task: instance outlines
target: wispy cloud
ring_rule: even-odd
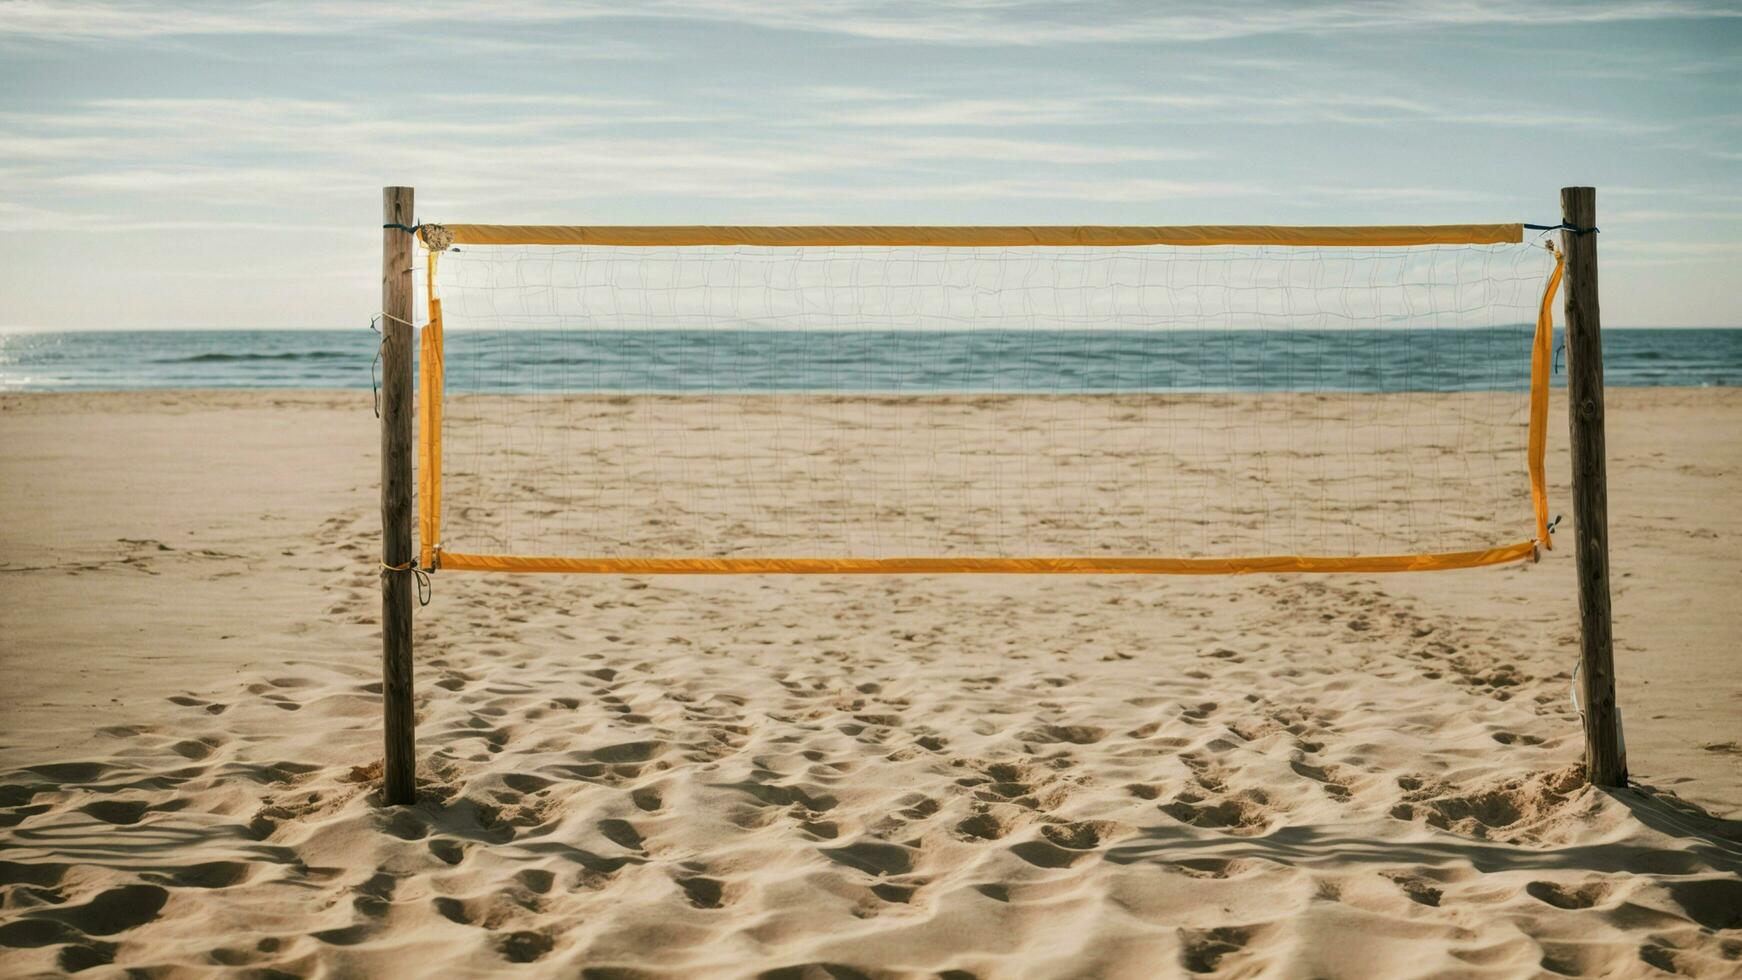
[[[796,0],[773,4],[747,0],[654,0],[633,6],[602,0],[510,0],[486,5],[448,0],[286,4],[251,2],[187,6],[65,0],[14,0],[0,24],[0,34],[69,39],[220,35],[310,35],[432,24],[540,25],[603,18],[677,19],[748,24],[766,28],[847,35],[879,40],[957,45],[1036,45],[1066,43],[1202,42],[1268,35],[1319,35],[1485,26],[1531,26],[1742,17],[1734,7],[1686,0],[1472,0],[1452,5],[1386,0],[1301,4],[1276,2],[1085,5],[1042,0]]]
[[[1073,96],[1058,95],[985,99],[939,97],[888,90],[867,91],[824,87],[806,93],[812,109],[791,119],[791,124],[899,128],[1086,126],[1130,122],[1149,126],[1212,123],[1269,126],[1307,126],[1333,124],[1371,127],[1404,124],[1420,124],[1560,130],[1575,129],[1634,134],[1665,133],[1689,124],[1687,120],[1643,120],[1568,111],[1541,111],[1515,105],[1490,105],[1447,94],[1436,100],[1342,91],[1293,91],[1260,94],[1221,90],[1145,92],[1109,91]]]
[[[409,119],[390,107],[377,111],[359,103],[267,98],[119,98],[88,100],[49,111],[0,113],[0,164],[6,165],[8,191],[34,200],[97,195],[103,209],[173,208],[194,219],[228,208],[239,225],[255,221],[260,212],[241,203],[271,201],[280,209],[316,207],[338,187],[371,186],[383,171],[415,175],[459,204],[527,200],[532,187],[548,207],[627,194],[741,200],[814,201],[1050,199],[1108,201],[1135,196],[1181,198],[1255,192],[1249,184],[1184,176],[1123,177],[1107,169],[1137,163],[1159,165],[1204,160],[1208,151],[998,136],[864,132],[818,141],[813,132],[785,127],[740,133],[728,129],[639,135],[614,114],[631,113],[639,120],[680,118],[654,99],[440,96],[443,111]],[[77,212],[35,208],[0,212],[0,227],[77,230],[96,227]],[[1046,174],[990,176],[987,164],[1036,166]],[[1076,177],[1049,175],[1068,167]]]
[[[1127,114],[1112,100],[1098,96],[1073,97],[1063,96],[941,99],[887,94],[876,99],[850,98],[815,107],[807,120],[813,124],[885,127],[996,127],[1099,124],[1115,121]]]
[[[1180,147],[1170,148],[1110,144],[1091,141],[1061,141],[990,137],[940,135],[874,138],[869,143],[902,160],[997,160],[1079,165],[1102,165],[1118,163],[1199,160],[1211,158],[1216,154],[1205,148]]]

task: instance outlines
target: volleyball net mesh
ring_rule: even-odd
[[[1130,571],[1199,572],[1449,569],[1521,560],[1549,541],[1542,469],[1553,298],[1560,258],[1512,225],[1361,229],[850,229],[568,228],[423,225],[424,328],[419,355],[419,506],[424,568],[517,571],[640,572]]]

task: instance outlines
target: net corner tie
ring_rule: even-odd
[[[1532,224],[1526,223],[1521,226],[1527,230],[1549,231],[1562,230],[1569,231],[1577,235],[1599,233],[1600,229],[1596,227],[1583,227],[1575,225],[1569,222],[1564,221],[1555,225]]]
[[[426,248],[432,252],[442,252],[452,249],[455,236],[453,232],[443,225],[431,223],[424,223],[419,226],[422,230],[420,237]]]
[[[379,325],[384,318],[404,325],[414,330],[418,329],[415,324],[381,310],[371,316],[368,328],[380,337],[371,366],[371,384],[374,406],[374,414],[377,419],[381,418],[379,375],[379,366],[387,340]]]
[[[419,562],[415,558],[398,565],[390,565],[383,561],[379,562],[383,576],[388,572],[411,572],[416,579],[418,594],[419,606],[427,606],[431,600],[432,590],[432,584],[429,571],[420,567]]]

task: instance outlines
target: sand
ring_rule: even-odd
[[[1489,392],[1360,394],[876,395],[550,396],[448,395],[443,449],[445,522],[438,537],[451,552],[529,555],[645,556],[700,555],[902,557],[922,556],[1147,555],[1191,558],[1266,555],[1420,554],[1513,545],[1531,536],[1535,524],[1525,474],[1527,397]]]
[[[441,575],[417,622],[422,803],[384,810],[374,796],[380,753],[374,552],[376,435],[366,393],[192,393],[4,396],[0,415],[0,975],[593,976],[1336,976],[1742,976],[1742,686],[1730,655],[1741,629],[1742,391],[1624,390],[1610,393],[1617,666],[1635,788],[1605,793],[1580,783],[1581,736],[1566,694],[1577,634],[1571,556],[1564,547],[1535,566],[1391,577],[1148,579],[1125,578],[605,579]],[[1551,475],[1566,509],[1564,440],[1557,427]]]

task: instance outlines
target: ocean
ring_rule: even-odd
[[[1064,330],[872,331],[677,330],[448,332],[445,348],[450,392],[720,392],[845,391],[851,392],[1366,391],[1520,390],[1528,380],[1530,328],[1292,331],[1068,331]],[[349,330],[50,332],[0,333],[0,391],[73,391],[178,388],[369,388],[378,337],[362,328]],[[1610,329],[1604,331],[1606,383],[1611,386],[1742,386],[1742,329]],[[1565,381],[1558,334],[1555,384]]]

